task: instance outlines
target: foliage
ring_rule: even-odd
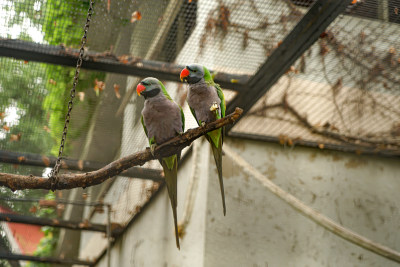
[[[75,69],[61,66],[22,61],[2,57],[0,61],[0,145],[3,149],[14,151],[32,152],[44,155],[57,154],[59,142],[64,125],[65,116],[69,99],[69,92],[72,86]],[[28,19],[30,24],[42,31],[44,42],[53,45],[64,45],[76,48],[80,46],[80,40],[83,33],[82,29],[89,3],[88,1],[33,0],[15,0],[3,8],[8,12],[13,11],[13,17],[8,21],[9,27],[21,25]],[[35,212],[35,216],[55,217],[54,209],[48,208],[44,209],[37,206],[21,202],[0,201],[0,205],[5,206],[20,214],[31,214]],[[45,236],[34,254],[38,256],[50,256],[54,250],[58,237],[58,230],[50,227],[42,227]],[[34,198],[55,198],[52,192],[46,194],[46,190],[28,190],[13,192],[4,188],[0,188],[1,197]],[[77,91],[83,91],[93,86],[94,79],[104,79],[105,73],[81,71]],[[24,166],[15,166],[8,164],[0,164],[0,171],[10,173],[30,173],[41,176],[44,168]],[[74,129],[72,122],[68,136],[70,138],[75,138],[85,132],[80,129]],[[22,30],[17,39],[28,41],[32,41],[31,35]],[[33,263],[27,266],[49,266],[47,265]],[[97,102],[88,104],[93,110]],[[66,153],[71,149],[67,141]],[[12,116],[6,115],[12,111],[16,114]],[[87,123],[91,116],[87,116]],[[10,122],[9,117],[15,119]]]
[[[46,43],[53,45],[62,45],[76,48],[80,47],[80,42],[83,32],[82,28],[89,5],[89,1],[72,1],[46,0],[33,1],[27,0],[19,0],[13,2],[13,7],[16,15],[9,22],[10,26],[23,23],[24,19],[28,18],[33,25],[42,30],[44,34],[43,38]],[[76,69],[54,65],[47,65],[43,64],[43,69],[46,73],[42,75],[44,79],[48,93],[43,100],[43,109],[49,111],[49,129],[51,129],[51,136],[55,142],[51,148],[51,154],[57,155],[59,139],[63,130],[67,105],[70,98],[69,93],[73,85],[73,79]],[[102,80],[105,76],[105,73],[95,72],[90,72],[82,70],[80,76],[77,88],[78,92],[92,87],[95,78]],[[70,129],[69,138],[75,138],[84,132],[80,129],[74,129],[71,125]],[[70,151],[71,147],[67,144],[65,151],[66,155]],[[94,108],[95,104],[90,107]]]

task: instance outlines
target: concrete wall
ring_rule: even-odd
[[[165,188],[151,203],[113,248],[111,266],[293,266],[399,266],[394,263],[345,241],[322,228],[298,213],[263,187],[259,182],[245,174],[228,157],[224,156],[224,176],[227,207],[227,216],[223,217],[216,169],[207,144],[202,145],[200,172],[192,217],[181,243],[181,251],[176,250],[174,239],[172,216]],[[225,142],[255,167],[284,189],[315,209],[343,225],[371,239],[394,249],[400,250],[399,221],[399,210],[400,196],[397,189],[400,185],[400,165],[398,160],[351,154],[298,147],[290,149],[269,143],[229,139]],[[182,220],[188,178],[191,171],[191,161],[187,160],[179,172],[178,218]],[[105,258],[96,266],[107,266]]]

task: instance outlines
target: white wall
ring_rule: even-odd
[[[193,214],[181,244],[181,252],[176,249],[174,239],[172,217],[166,190],[157,196],[113,248],[111,266],[277,266],[399,266],[394,263],[345,241],[322,228],[298,213],[263,187],[259,182],[245,174],[228,157],[224,156],[224,177],[227,207],[227,216],[223,217],[218,181],[215,167],[208,148],[208,144],[204,143],[200,167],[199,186],[196,192]],[[283,188],[317,210],[341,224],[371,239],[394,249],[400,250],[399,221],[399,211],[400,195],[398,194],[400,165],[398,160],[297,147],[293,149],[289,149],[269,143],[228,139],[226,143],[259,170]],[[182,219],[187,183],[192,163],[188,160],[181,168],[179,175],[178,218]],[[106,267],[106,257],[97,265]]]

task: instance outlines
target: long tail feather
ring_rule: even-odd
[[[180,245],[178,232],[177,213],[176,208],[177,210],[177,156],[175,155],[165,159],[161,160],[161,162],[164,172],[166,185],[167,185],[168,192],[171,203],[173,213],[175,230],[176,241],[176,245],[178,249],[180,249]],[[165,160],[173,160],[173,165],[171,169],[168,166]]]
[[[226,214],[226,208],[225,199],[224,188],[222,172],[222,138],[219,138],[219,143],[218,147],[215,146],[211,139],[212,138],[207,138],[210,143],[213,153],[217,168],[218,172],[220,188],[222,199],[223,211],[225,217]]]

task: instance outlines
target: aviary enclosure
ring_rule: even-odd
[[[260,143],[260,153],[262,144],[278,144],[281,152],[290,153],[303,149],[313,149],[316,159],[327,153],[342,153],[356,158],[348,161],[347,169],[358,168],[370,160],[387,161],[394,171],[392,177],[399,179],[400,133],[400,0],[331,1],[327,0],[273,0],[265,1],[223,0],[79,1],[33,0],[0,0],[0,218],[1,222],[0,257],[3,266],[45,266],[51,264],[95,266],[116,266],[116,251],[136,222],[165,189],[162,168],[147,148],[148,142],[139,122],[144,100],[137,97],[135,89],[140,80],[149,76],[156,77],[164,82],[173,99],[182,106],[186,117],[187,133],[156,149],[156,156],[171,154],[183,148],[182,158],[183,172],[189,175],[185,192],[179,197],[180,236],[182,240],[190,237],[190,225],[201,166],[197,166],[205,142],[193,140],[214,129],[225,126],[224,169],[231,169],[238,165],[248,177],[266,188],[265,194],[273,193],[300,213],[337,236],[379,257],[369,260],[354,256],[362,266],[386,266],[400,262],[400,244],[398,230],[399,207],[391,202],[386,206],[388,213],[379,217],[374,210],[367,211],[365,216],[374,223],[377,236],[367,237],[342,221],[339,215],[323,214],[328,205],[312,206],[317,194],[304,201],[279,181],[275,182],[278,164],[261,171],[236,149],[252,142]],[[226,118],[198,128],[186,102],[187,86],[179,80],[179,72],[187,65],[195,62],[207,66],[223,89],[227,105]],[[229,201],[229,195],[234,196],[229,170],[223,173],[228,186],[227,216],[236,209]],[[158,266],[132,257],[125,266]],[[202,266],[225,266],[223,261],[207,261],[207,248]],[[385,239],[378,234],[385,227],[394,235]],[[389,191],[399,185],[382,182],[376,187],[384,186]],[[311,266],[326,266],[321,255]],[[174,266],[188,266],[187,262],[177,260]],[[154,220],[171,220],[152,214]],[[281,266],[292,265],[282,257]],[[174,237],[171,226],[165,236]],[[266,259],[275,258],[265,250]],[[265,243],[258,240],[256,245],[262,248]],[[259,262],[249,266],[264,266]]]

